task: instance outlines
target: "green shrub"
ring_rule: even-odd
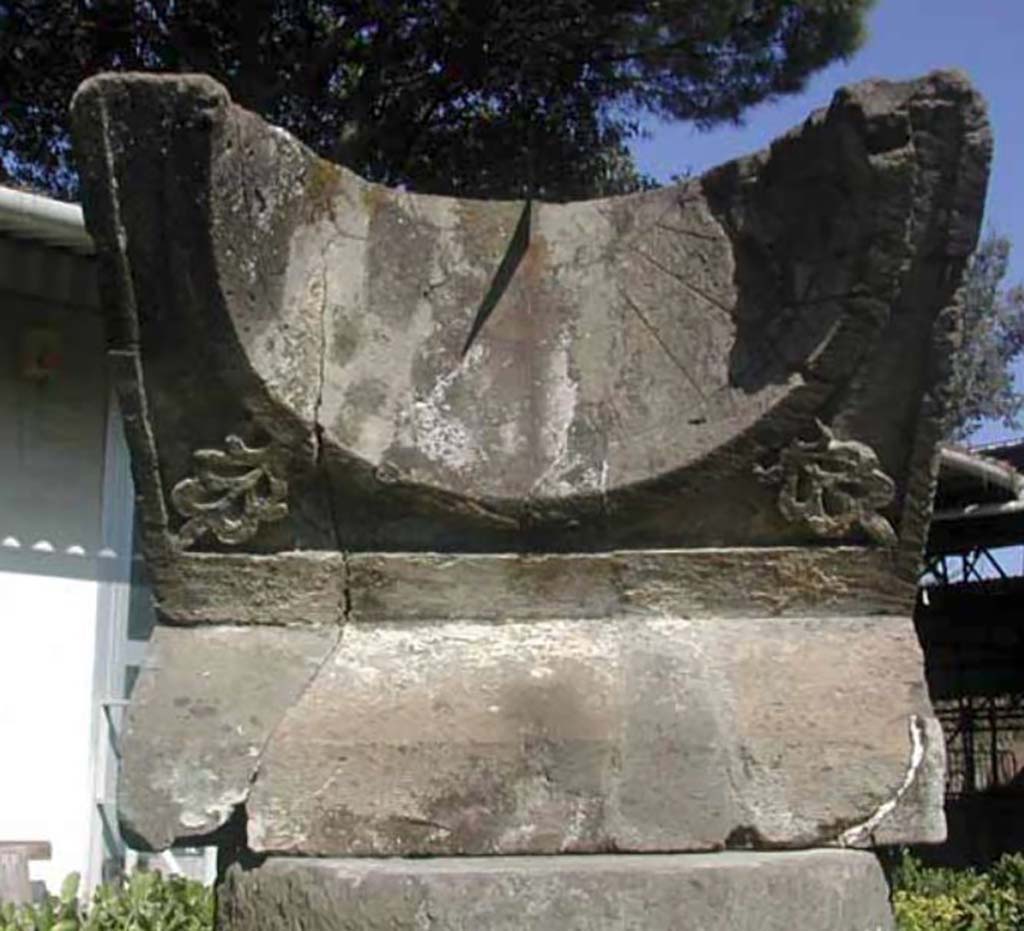
[[[59,897],[50,897],[42,903],[29,906],[0,905],[0,931],[210,931],[213,927],[213,893],[200,883],[179,877],[165,877],[156,872],[137,872],[123,884],[98,886],[88,907],[81,906],[77,898],[79,877],[74,873],[64,882]]]
[[[213,892],[199,883],[179,877],[165,877],[155,872],[138,872],[122,885],[105,885],[98,888],[88,909],[77,901],[78,877],[75,873],[64,882],[59,896],[33,906],[0,905],[0,931],[213,931]],[[893,872],[893,905],[898,931],[1024,931],[1024,854],[1005,855],[988,872],[980,873],[970,869],[929,868],[907,853]]]
[[[899,931],[1022,931],[1024,927],[1024,854],[1004,855],[988,872],[980,873],[971,869],[927,868],[907,853],[893,875],[893,906]]]

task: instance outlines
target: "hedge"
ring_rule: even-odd
[[[87,907],[78,901],[79,876],[74,873],[66,879],[58,896],[30,906],[0,905],[0,931],[212,931],[214,918],[213,892],[201,883],[176,876],[166,877],[159,873],[139,871],[122,884],[99,886]]]
[[[899,931],[1022,931],[1024,927],[1024,853],[1004,856],[985,873],[970,869],[928,868],[906,853],[893,874],[893,907]]]
[[[34,906],[0,905],[0,931],[212,931],[214,922],[213,891],[194,881],[178,877],[165,877],[156,872],[137,872],[123,884],[99,886],[88,906],[81,905],[77,898],[79,879],[74,873],[66,880],[59,895]],[[1024,854],[1006,855],[986,873],[969,869],[928,868],[906,852],[892,874],[893,889],[892,900],[898,931],[1024,931]]]

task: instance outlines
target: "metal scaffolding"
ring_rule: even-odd
[[[929,541],[915,620],[926,658],[929,686],[938,717],[942,721],[947,744],[947,796],[952,800],[981,793],[1024,794],[1024,577],[1020,556],[1024,542],[1024,476],[1017,470],[1024,465],[1024,442],[965,450],[947,448],[942,452],[933,526]]]

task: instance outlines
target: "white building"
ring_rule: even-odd
[[[106,375],[104,338],[92,248],[79,207],[0,187],[0,841],[46,841],[52,845],[52,860],[31,863],[31,875],[55,890],[68,872],[81,872],[86,889],[123,866],[126,852],[118,834],[113,803],[117,765],[117,734],[126,698],[142,660],[153,620],[148,595],[138,579],[141,562],[132,558],[133,491],[119,416]]]

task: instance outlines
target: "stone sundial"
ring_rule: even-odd
[[[127,716],[119,809],[127,837],[153,849],[188,840],[222,847],[221,929],[688,928],[793,927],[840,931],[889,926],[884,880],[868,847],[942,838],[943,737],[930,707],[910,611],[928,523],[963,268],[977,240],[991,145],[982,103],[963,77],[943,71],[912,82],[858,84],[767,149],[682,184],[627,197],[568,204],[472,201],[391,191],[318,158],[289,135],[234,105],[216,82],[198,76],[99,76],[82,86],[72,106],[87,223],[97,243],[109,315],[111,361],[133,458],[145,552],[161,622]]]

